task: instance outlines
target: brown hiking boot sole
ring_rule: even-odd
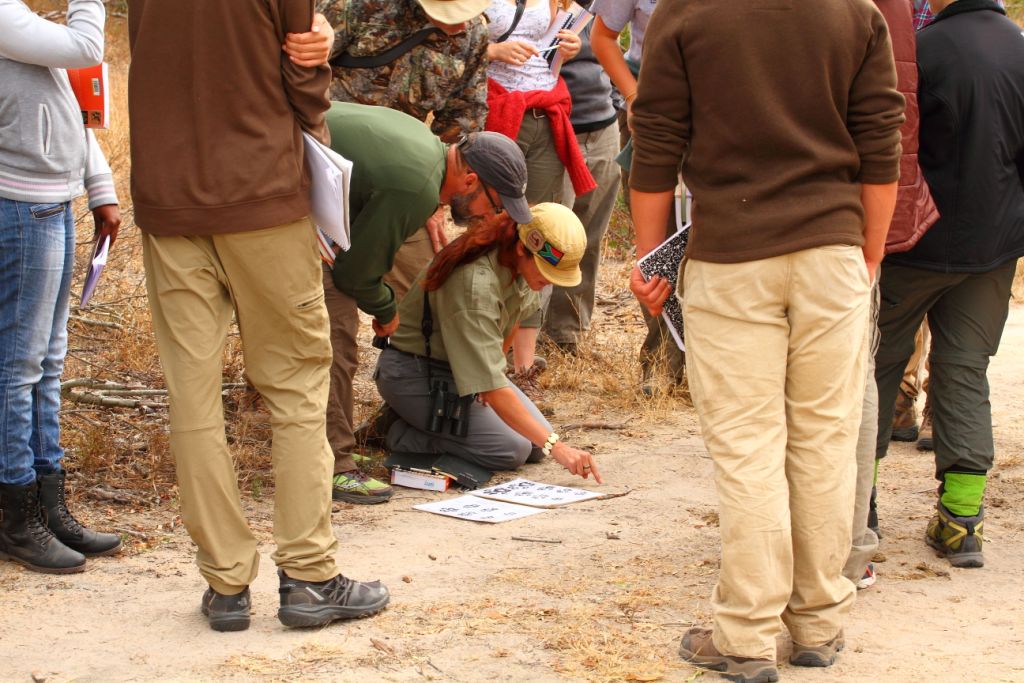
[[[679,655],[685,661],[697,667],[718,672],[723,677],[735,683],[774,683],[779,680],[777,668],[773,660],[736,657],[720,654],[711,640],[711,630],[692,627],[683,637],[679,649]],[[701,650],[708,654],[700,654]]]
[[[821,646],[805,646],[793,641],[793,651],[789,660],[791,665],[803,667],[830,667],[835,661],[838,653],[844,649],[845,641],[842,632],[831,641]]]

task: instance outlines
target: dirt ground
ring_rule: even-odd
[[[192,562],[193,550],[172,503],[138,506],[98,501],[76,489],[77,509],[83,519],[125,533],[131,549],[120,557],[92,560],[85,574],[63,577],[35,574],[1,563],[0,681],[272,680],[399,681],[690,681],[705,675],[679,661],[675,651],[684,628],[708,621],[708,598],[717,574],[719,538],[712,466],[699,435],[694,412],[678,397],[611,401],[598,376],[558,358],[546,381],[559,406],[554,425],[600,421],[618,429],[577,429],[564,436],[598,453],[608,492],[629,495],[579,504],[499,525],[476,524],[412,510],[412,505],[449,496],[401,488],[388,505],[366,507],[336,505],[333,517],[340,544],[339,563],[349,577],[384,580],[392,592],[391,606],[378,617],[314,630],[285,630],[276,619],[277,582],[271,561],[272,496],[246,499],[251,524],[262,541],[263,563],[253,587],[253,623],[247,632],[221,634],[210,631],[197,609],[204,584]],[[933,501],[932,459],[909,444],[894,444],[880,474],[880,518],[884,538],[876,561],[879,583],[860,594],[847,630],[847,650],[830,671],[781,667],[783,680],[964,681],[1024,681],[1024,434],[1019,417],[1024,411],[1024,307],[1014,304],[999,354],[990,371],[997,457],[989,492],[985,569],[954,570],[921,541]],[[605,293],[595,325],[609,329],[636,324],[631,301]],[[550,462],[523,467],[521,477],[557,484],[578,485],[582,482]],[[603,347],[597,362],[615,373],[614,355],[636,347],[639,336],[628,337],[623,349]],[[788,641],[779,639],[780,657],[787,655]]]

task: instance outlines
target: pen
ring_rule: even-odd
[[[543,54],[551,51],[559,49],[559,45],[554,45],[540,50],[537,50],[538,54]]]

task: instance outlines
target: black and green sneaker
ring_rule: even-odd
[[[945,554],[952,566],[962,568],[979,568],[984,566],[983,553],[983,533],[984,511],[981,507],[975,517],[958,517],[949,512],[942,503],[938,501],[936,514],[928,524],[925,541],[933,548]]]
[[[338,473],[333,476],[332,483],[332,496],[333,500],[357,504],[380,504],[388,501],[393,496],[393,488],[389,485],[370,476],[357,469],[347,472]]]

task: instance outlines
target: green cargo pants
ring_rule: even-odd
[[[936,477],[941,481],[945,472],[986,473],[992,466],[994,453],[987,373],[990,357],[996,354],[1008,313],[1008,306],[1016,264],[1014,260],[985,273],[945,273],[886,263],[882,268],[879,325],[881,337],[876,362],[879,408],[876,454],[879,459],[885,455],[890,440],[895,400],[906,365],[914,349],[914,335],[926,314],[931,334],[929,394],[933,411],[933,432],[936,462]]]

